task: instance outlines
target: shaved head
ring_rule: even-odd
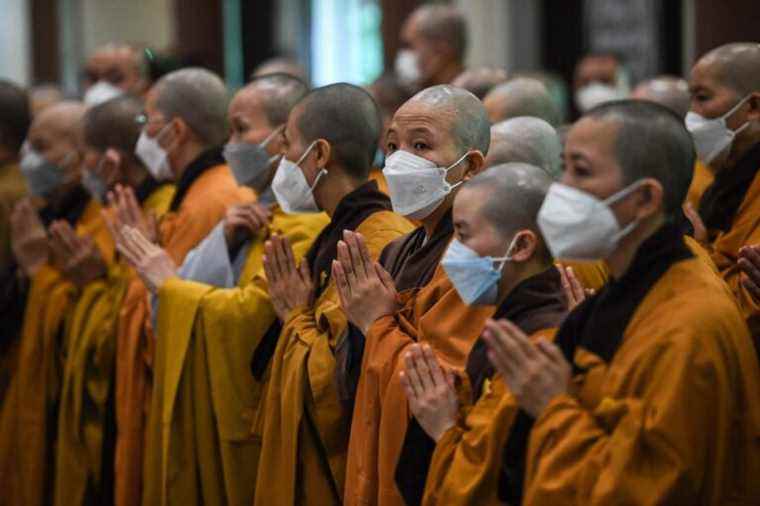
[[[576,125],[586,121],[599,121],[605,123],[604,128],[616,129],[615,148],[615,156],[622,172],[624,183],[628,185],[645,178],[653,178],[661,184],[664,192],[663,205],[666,216],[673,217],[677,216],[686,197],[693,175],[693,167],[696,159],[693,140],[682,120],[668,108],[651,102],[635,100],[622,100],[603,104],[589,111]]]
[[[507,237],[519,230],[528,229],[533,231],[540,237],[537,224],[537,216],[552,180],[543,169],[526,163],[508,163],[491,167],[473,177],[463,185],[462,191],[482,191],[483,203],[480,212],[497,230]]]
[[[228,94],[224,82],[214,73],[202,68],[187,68],[168,73],[155,84],[156,102],[156,108],[169,120],[175,117],[181,118],[190,128],[202,143],[208,146],[222,145],[227,136],[226,116],[228,101]]]
[[[438,111],[449,120],[453,136],[460,150],[475,149],[486,155],[490,144],[490,125],[486,111],[482,103],[471,93],[466,90],[449,85],[438,85],[423,90],[411,98],[400,110],[410,105],[422,105]]]
[[[83,119],[84,139],[85,144],[101,152],[105,151],[110,148],[118,149],[121,153],[131,158],[134,157],[134,150],[143,126],[136,120],[142,111],[142,102],[137,98],[130,96],[121,96],[88,109]]]
[[[487,93],[497,85],[507,80],[507,74],[505,69],[499,67],[487,66],[469,68],[463,72],[452,81],[452,85],[468,90],[481,100],[487,95]]]
[[[62,101],[43,110],[38,115],[33,121],[31,127],[32,130],[41,129],[46,129],[57,137],[65,138],[70,141],[76,143],[80,134],[80,129],[82,120],[86,112],[86,107],[82,102],[74,101]]]
[[[296,61],[287,57],[275,57],[264,61],[255,68],[251,75],[251,81],[255,78],[269,74],[285,74],[293,77],[305,83],[308,81],[306,70]]]
[[[632,98],[642,100],[648,100],[662,105],[670,109],[682,118],[686,116],[690,106],[690,94],[688,84],[684,79],[672,76],[660,76],[642,82],[636,86],[632,94]]]
[[[743,96],[756,91],[760,91],[760,44],[755,42],[725,44],[709,52],[699,60],[698,65],[706,64],[714,68],[716,77],[725,85],[736,91],[738,95]]]
[[[262,104],[271,127],[277,127],[286,123],[291,109],[308,93],[308,86],[300,79],[289,74],[281,73],[259,75],[253,77],[250,83],[237,92],[239,97],[254,93],[259,93],[263,100]]]
[[[455,7],[443,5],[423,5],[413,12],[410,18],[421,35],[430,40],[443,42],[451,47],[454,54],[460,61],[464,60],[467,47],[467,28],[465,19],[461,11]]]
[[[491,145],[486,161],[486,166],[493,166],[502,164],[519,162],[541,168],[550,177],[554,179],[558,178],[561,172],[561,154],[562,148],[559,137],[555,129],[548,123],[538,118],[532,117],[518,117],[498,123],[491,127]]]
[[[555,127],[559,121],[559,113],[550,94],[543,83],[535,79],[520,77],[497,86],[487,94],[484,100],[484,104],[493,123],[520,116],[530,116],[542,119]]]

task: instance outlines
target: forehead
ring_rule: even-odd
[[[439,101],[419,100],[412,99],[400,107],[393,117],[392,128],[397,130],[423,128],[431,131],[435,134],[443,137],[450,136],[454,125],[456,114],[453,108]]]
[[[591,157],[600,158],[609,158],[616,159],[616,143],[620,125],[611,120],[591,118],[582,118],[573,125],[567,135],[565,151],[569,154],[573,154],[579,152]]]
[[[127,48],[114,48],[101,50],[92,55],[88,62],[88,67],[92,68],[95,67],[99,68],[119,66],[120,67],[132,66],[134,63],[134,55],[131,49]]]
[[[708,55],[699,60],[692,69],[690,76],[691,83],[693,84],[697,81],[700,85],[707,86],[720,86],[724,85],[724,78],[723,74],[722,63],[712,56]]]
[[[593,57],[588,57],[582,60],[578,68],[578,73],[581,76],[596,75],[607,75],[614,74],[617,69],[617,63],[615,59],[609,56],[595,56]]]
[[[490,198],[490,190],[484,186],[469,187],[465,184],[457,194],[455,198],[453,209],[453,216],[455,221],[468,224],[472,224],[484,218],[481,211]]]
[[[229,105],[229,113],[231,116],[235,114],[252,115],[264,115],[264,106],[266,98],[266,92],[258,87],[244,89],[235,94]]]

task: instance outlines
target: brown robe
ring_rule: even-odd
[[[501,380],[494,381],[495,370],[488,359],[486,342],[479,338],[468,356],[465,378],[458,393],[461,399],[459,423],[450,429],[437,444],[424,433],[416,421],[409,425],[402,455],[396,473],[396,479],[408,506],[422,503],[424,494],[424,504],[457,505],[498,504],[500,500],[519,505],[524,471],[525,446],[532,421],[529,416],[520,410]],[[567,313],[559,271],[554,266],[521,282],[506,297],[494,314],[493,319],[508,319],[533,338],[551,336]]]
[[[343,238],[343,230],[354,230],[365,236],[370,254],[375,260],[389,242],[408,232],[412,227],[408,221],[390,211],[390,199],[378,191],[375,182],[369,182],[345,197],[331,217],[331,223],[324,229],[306,256],[317,290],[312,307],[295,308],[281,326],[273,327],[254,353],[252,364],[255,377],[262,379],[268,378],[254,426],[254,432],[261,434],[262,447],[255,492],[255,505],[340,504],[344,483],[349,414],[342,407],[335,381],[336,365],[335,350],[345,335],[347,320],[340,306],[336,287],[330,276],[332,262],[337,256],[337,242]]]
[[[760,369],[745,323],[723,281],[703,262],[693,256],[674,227],[665,226],[642,244],[627,273],[576,308],[564,322],[556,340],[574,370],[570,392],[554,398],[535,421],[529,440],[523,505],[693,504],[698,505],[760,504],[760,405],[755,401],[760,387]]]

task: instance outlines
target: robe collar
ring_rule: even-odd
[[[429,283],[436,269],[450,242],[454,232],[452,211],[450,208],[436,226],[430,238],[426,238],[425,227],[419,227],[408,234],[390,243],[383,251],[380,257],[380,262],[395,280],[396,287],[399,292],[410,289],[423,287]]]
[[[143,204],[162,184],[152,177],[153,176],[148,175],[135,189],[135,196],[139,204]]]
[[[694,257],[683,241],[683,235],[677,225],[667,223],[641,244],[627,272],[619,279],[612,279],[597,293],[580,304],[568,316],[558,333],[556,341],[567,359],[573,366],[576,374],[582,371],[574,364],[574,355],[577,347],[581,347],[609,363],[622,343],[625,331],[639,306],[661,277],[676,263]]]
[[[175,194],[168,209],[173,212],[178,210],[191,186],[203,173],[212,167],[224,164],[225,161],[222,155],[222,147],[213,147],[203,152],[192,162],[188,166],[177,183]]]
[[[760,141],[748,151],[740,161],[733,167],[725,168],[718,173],[713,182],[707,189],[700,200],[699,213],[707,229],[712,230],[727,231],[731,228],[734,218],[745,198],[747,192],[760,169]]]

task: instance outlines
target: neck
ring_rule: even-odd
[[[138,164],[134,164],[128,168],[125,175],[125,183],[129,186],[136,189],[147,179],[148,175],[148,171]]]
[[[641,245],[645,241],[661,228],[665,221],[662,215],[658,215],[655,219],[647,223],[643,222],[627,236],[622,239],[616,249],[606,260],[613,277],[619,280],[627,272]]]
[[[500,305],[506,299],[519,284],[528,279],[545,271],[551,267],[551,264],[544,261],[531,260],[516,268],[514,272],[509,273],[503,271],[498,289],[499,295],[498,301]]]
[[[448,64],[439,71],[433,78],[433,85],[442,84],[448,84],[452,82],[458,75],[462,73],[464,69],[462,63],[455,61]]]
[[[173,165],[173,169],[176,183],[180,180],[190,164],[196,160],[208,147],[208,146],[201,145],[193,142],[183,149],[177,156]]]
[[[440,205],[427,217],[421,220],[422,225],[425,231],[426,237],[430,238],[433,234],[439,223],[450,209],[451,205],[448,198]]]
[[[320,209],[325,212],[328,216],[332,217],[341,201],[348,195],[367,182],[367,180],[356,180],[345,175],[343,171],[333,168],[327,168],[328,172],[327,175],[323,176],[314,190],[314,198]]]
[[[76,184],[71,183],[61,186],[52,193],[46,198],[47,205],[54,210],[56,214],[58,214],[65,209],[62,208],[66,200],[76,189],[79,185],[78,181]]]

